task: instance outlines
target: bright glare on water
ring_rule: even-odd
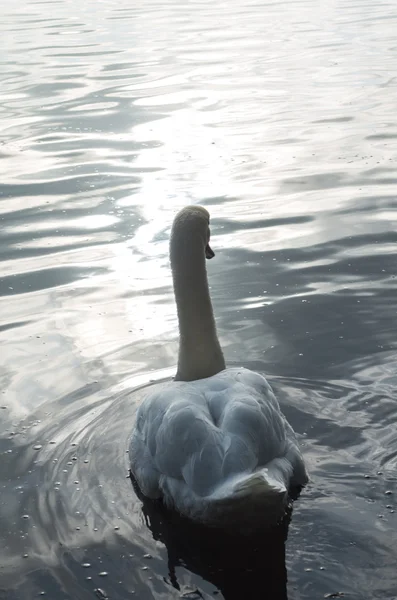
[[[0,256],[0,598],[6,600],[53,600],[197,598],[313,600],[326,597],[389,600],[397,595],[397,369],[396,316],[397,6],[394,0],[288,0],[284,2],[181,0],[16,0],[0,7],[1,56],[0,123]],[[126,451],[136,408],[146,392],[174,374],[177,349],[177,322],[167,255],[170,226],[176,210],[189,203],[201,203],[211,211],[214,260],[207,265],[220,338],[229,365],[243,365],[266,374],[300,440],[312,480],[294,506],[290,524],[267,539],[253,537],[245,545],[234,540],[204,539],[183,524],[171,523],[142,505],[130,484]]]

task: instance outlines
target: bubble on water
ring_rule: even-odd
[[[121,528],[119,526],[115,526],[114,529],[114,530],[118,530]]]
[[[393,492],[390,490],[386,490],[385,493],[385,495],[392,495]]]
[[[97,588],[94,590],[96,595],[102,600],[108,600],[108,597],[106,593],[103,589],[99,588]]]
[[[99,576],[104,577],[105,577],[109,574],[107,573],[109,572],[103,571],[99,573]]]
[[[42,445],[38,444],[33,447],[34,450],[38,450],[42,449]]]
[[[143,558],[147,559],[151,559],[154,557],[150,554],[148,553],[144,555]]]
[[[26,553],[24,555],[23,553],[23,558],[28,558],[29,555]]]
[[[23,517],[21,518],[25,519],[29,519],[31,517],[27,514],[25,514],[21,516]]]
[[[91,567],[91,563],[85,562],[87,563],[82,563],[82,567],[87,568]]]

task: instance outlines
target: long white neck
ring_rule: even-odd
[[[175,380],[190,381],[209,377],[225,369],[225,362],[218,338],[208,286],[203,242],[199,235],[181,230],[173,235],[171,240],[170,255],[173,278],[174,290],[178,315],[180,339],[179,346],[178,367]]]

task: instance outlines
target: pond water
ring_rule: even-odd
[[[396,272],[397,8],[394,0],[378,2],[363,0],[219,1],[131,0],[21,0],[1,7],[0,169],[1,270],[0,325],[0,598],[7,600],[53,599],[268,598],[307,600],[329,597],[392,599],[397,597],[397,415]],[[126,451],[135,410],[146,392],[174,374],[177,349],[177,325],[167,253],[170,226],[176,210],[189,203],[205,204],[212,216],[212,244],[217,257],[207,265],[218,329],[228,364],[250,367],[266,374],[299,437],[312,480],[294,506],[289,528],[245,542],[207,538],[183,524],[172,524],[142,505],[130,484]]]

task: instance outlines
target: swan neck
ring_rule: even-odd
[[[179,348],[177,373],[175,379],[183,381],[190,381],[209,377],[225,369],[225,363],[222,351],[219,343],[209,290],[207,277],[205,253],[203,240],[189,231],[189,235],[174,235],[171,240],[170,254],[174,288],[178,316],[179,330]]]

